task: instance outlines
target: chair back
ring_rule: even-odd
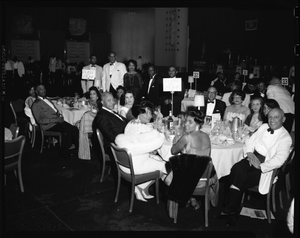
[[[25,136],[22,135],[12,140],[5,141],[5,159],[8,159],[13,158],[17,156],[19,156],[19,160],[21,159],[25,143]]]
[[[12,133],[12,139],[16,139],[18,137],[19,131],[19,126],[18,128],[17,124],[13,123],[10,125],[10,130]]]
[[[12,110],[16,123],[17,125],[17,113],[24,111],[25,105],[25,104],[24,100],[20,99],[19,99],[15,101],[10,101],[10,106]]]
[[[118,168],[118,173],[120,173],[124,175],[122,170],[121,172],[119,167],[120,165],[130,170],[131,174],[132,181],[134,181],[134,171],[133,166],[131,153],[125,148],[121,148],[117,146],[113,143],[111,143],[111,148],[114,159]]]
[[[105,152],[104,147],[103,136],[99,129],[97,129],[96,132],[97,137],[99,142],[102,154],[103,157],[101,158],[105,158]]]

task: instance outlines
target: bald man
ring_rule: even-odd
[[[291,132],[293,123],[294,121],[295,108],[295,104],[290,93],[289,94],[288,90],[281,85],[281,80],[276,76],[274,76],[271,80],[266,93],[268,99],[273,99],[277,101],[280,107],[284,111],[286,120],[285,121],[283,125],[288,131],[289,132]]]
[[[261,194],[267,194],[269,190],[270,182],[273,170],[281,167],[288,157],[292,141],[291,137],[288,132],[283,126],[285,119],[283,110],[274,107],[268,114],[268,123],[263,124],[246,142],[244,148],[244,159],[234,165],[231,170],[230,177],[230,194],[229,203],[224,210],[221,215],[224,216],[232,215],[227,222],[227,225],[231,226],[235,224],[238,217],[242,196],[245,190],[258,185],[258,189]]]

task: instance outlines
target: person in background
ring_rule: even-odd
[[[229,202],[221,214],[223,216],[230,216],[227,222],[227,226],[233,226],[236,224],[238,217],[241,203],[241,199],[244,192],[247,189],[258,185],[259,194],[267,194],[269,191],[270,181],[272,176],[273,170],[281,167],[288,157],[292,140],[287,130],[282,126],[285,119],[283,110],[274,107],[268,114],[268,124],[264,124],[245,142],[244,153],[245,160],[243,159],[237,163],[231,168],[230,177],[230,195]]]
[[[249,108],[242,105],[242,101],[243,102],[245,98],[245,94],[243,91],[239,90],[234,90],[230,96],[230,102],[232,102],[232,105],[228,106],[225,110],[223,119],[226,123],[227,124],[230,122],[232,122],[233,118],[237,116],[237,117],[241,119],[244,124],[246,117],[250,114],[250,110]]]
[[[286,120],[285,118],[284,127],[289,131],[287,132],[291,132],[295,116],[295,103],[287,89],[286,89],[281,85],[281,81],[276,75],[271,79],[270,84],[267,89],[267,98],[276,100],[280,106],[280,108],[284,111]]]
[[[264,98],[266,97],[266,93],[267,89],[264,81],[263,80],[259,80],[259,83],[257,85],[259,97],[260,95],[263,99]]]
[[[280,108],[280,107],[277,101],[273,99],[266,99],[264,102],[263,112],[264,114],[264,123],[267,123],[268,122],[267,117],[268,114],[271,109],[276,108]]]
[[[229,92],[224,93],[222,99],[223,102],[225,102],[226,106],[230,106],[231,104],[229,100],[230,96],[232,92],[232,91],[237,90],[241,90],[242,86],[242,84],[238,82],[232,82],[230,85],[230,87],[231,91]],[[244,106],[244,102],[243,100],[243,104]]]
[[[90,64],[86,66],[83,67],[83,71],[84,69],[89,70],[94,70],[95,72],[95,78],[93,79],[81,79],[81,85],[83,93],[83,94],[87,92],[88,91],[90,87],[94,86],[99,90],[103,90],[104,92],[104,84],[102,80],[102,76],[103,72],[102,67],[96,64],[97,63],[97,59],[96,55],[91,55],[90,58]]]
[[[20,61],[18,59],[15,55],[13,58],[14,80],[14,86],[25,86],[24,75],[25,75],[25,71],[24,64]]]
[[[131,90],[127,90],[124,94],[121,95],[120,101],[120,105],[122,106],[119,113],[122,116],[126,118],[130,121],[131,120],[136,118],[132,115],[132,110],[131,112],[132,107],[134,104],[135,100],[133,92]]]
[[[124,86],[123,81],[124,76],[127,71],[126,72],[126,67],[123,63],[119,62],[116,61],[116,53],[114,52],[110,52],[108,56],[109,62],[103,66],[103,74],[102,78],[103,90],[105,92],[111,92],[115,99],[116,97],[117,99],[117,93],[116,89],[119,85]]]
[[[137,63],[135,60],[131,59],[130,59],[127,64],[128,72],[124,74],[123,80],[124,80],[123,84],[126,90],[131,90],[136,98],[142,87],[143,82],[140,73],[136,72],[137,67]]]
[[[173,97],[173,115],[176,116],[181,112],[181,101],[183,100],[185,91],[185,86],[183,81],[181,77],[181,91],[179,92],[174,92]],[[170,92],[166,92],[165,94],[164,92],[163,102],[161,107],[161,111],[164,116],[165,116],[169,115],[169,111],[171,111],[172,101],[172,96]],[[169,78],[176,78],[176,76],[178,72],[176,69],[176,67],[172,65],[172,66],[169,67],[168,75],[169,73]]]
[[[119,147],[126,148],[131,152],[134,171],[136,175],[141,174],[152,172],[159,170],[162,176],[166,173],[165,162],[157,155],[155,155],[155,151],[163,145],[165,138],[164,134],[153,128],[153,125],[149,122],[152,118],[154,108],[153,104],[147,101],[143,101],[139,104],[135,104],[132,109],[132,112],[136,119],[129,122],[126,127],[124,133],[117,136],[115,140],[115,144]],[[154,198],[149,193],[148,188],[154,183],[154,179],[150,181],[146,182],[135,186],[135,193],[136,199],[146,202],[148,201],[146,199]],[[130,173],[128,169],[121,166],[120,165],[120,169],[126,173]]]
[[[61,86],[63,85],[63,63],[60,57],[55,58],[57,59],[57,61],[55,71],[55,77],[58,82],[57,86],[58,85]]]
[[[148,70],[148,76],[138,97],[138,101],[146,100],[151,102],[152,103],[156,106],[161,105],[162,98],[163,94],[163,81],[162,76],[159,75],[154,65],[149,65]]]
[[[98,100],[101,100],[101,95],[98,89],[96,88],[98,87],[93,86],[89,88],[89,103],[94,110],[98,111]]]
[[[217,75],[217,79],[216,77],[213,81],[212,79],[210,86],[214,86],[216,88],[220,95],[221,96],[228,91],[227,86],[227,79],[225,78],[223,73],[222,72],[218,72]]]
[[[31,87],[29,91],[29,97],[26,98],[25,102],[25,106],[24,111],[25,115],[29,117],[31,124],[29,124],[29,130],[32,131],[32,125],[37,125],[35,121],[34,117],[32,113],[31,107],[33,103],[36,99],[36,93],[34,87]]]
[[[78,140],[79,136],[77,127],[73,126],[65,121],[63,117],[55,106],[51,100],[46,97],[46,90],[44,85],[38,85],[36,88],[37,98],[34,102],[31,107],[33,116],[34,116],[35,120],[40,126],[42,130],[53,131],[62,133],[62,149],[67,151],[62,151],[63,153],[66,152],[69,154],[67,156],[73,157],[78,153],[73,149],[78,150]],[[65,155],[67,154],[62,154]]]
[[[55,84],[55,77],[56,65],[57,61],[56,56],[55,54],[52,54],[49,60],[49,74],[50,72],[49,83],[51,84]]]
[[[204,110],[202,111],[205,116],[212,116],[212,114],[216,114],[219,113],[220,115],[220,119],[223,120],[224,113],[226,108],[226,105],[222,100],[216,99],[217,94],[217,90],[215,87],[211,86],[212,87],[209,87],[207,91],[208,95],[207,95],[208,97],[206,101],[205,99],[205,107],[200,108]]]
[[[251,99],[250,106],[250,113],[245,120],[245,126],[249,132],[250,131],[252,133],[256,131],[264,122],[264,120],[265,116],[263,112],[264,108],[264,100],[260,97],[255,97]]]
[[[125,88],[123,86],[119,85],[116,90],[117,90],[117,95],[116,102],[114,107],[114,111],[118,113],[119,113],[122,106],[120,104],[120,99],[122,94],[124,94],[125,90]]]

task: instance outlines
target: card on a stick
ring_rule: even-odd
[[[181,78],[163,78],[163,91],[166,92],[174,92],[181,91],[182,89],[182,82]]]
[[[94,70],[82,69],[82,79],[91,79],[91,80],[95,79],[96,75],[96,71]]]

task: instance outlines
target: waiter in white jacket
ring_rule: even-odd
[[[110,62],[106,64],[103,66],[103,70],[102,83],[103,91],[111,92],[115,98],[117,97],[117,93],[116,89],[119,85],[124,86],[123,79],[125,73],[127,73],[126,67],[123,63],[119,62],[116,61],[116,53],[114,52],[110,52],[108,56],[108,58]]]
[[[95,55],[91,55],[90,58],[90,64],[82,68],[84,69],[91,70],[95,70],[95,78],[93,79],[81,79],[81,84],[83,92],[84,93],[86,93],[89,89],[90,87],[94,86],[98,88],[98,90],[104,90],[102,86],[103,85],[101,81],[102,81],[102,77],[103,71],[102,67],[96,64],[97,60],[97,58]]]
[[[268,113],[268,123],[263,124],[245,143],[244,154],[246,158],[237,163],[231,168],[230,179],[230,196],[229,203],[224,210],[221,215],[231,215],[238,214],[243,193],[247,189],[258,185],[259,193],[264,194],[268,193],[273,170],[281,167],[288,157],[292,141],[291,137],[288,132],[283,126],[285,119],[283,109],[275,108]],[[237,217],[235,216],[231,216],[229,225],[234,225]]]

